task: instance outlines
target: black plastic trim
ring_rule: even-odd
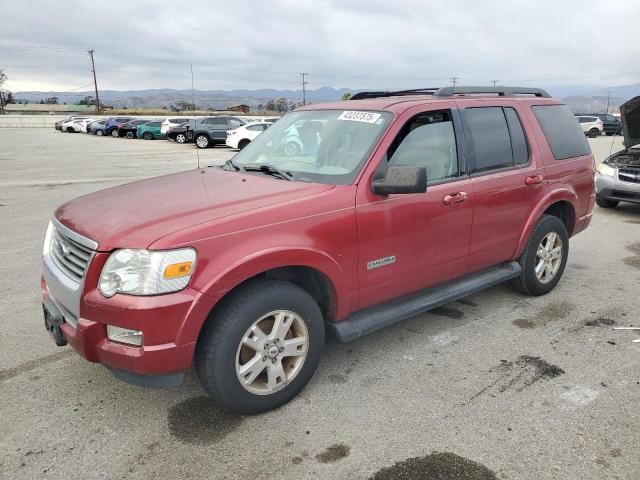
[[[515,262],[506,262],[459,279],[440,285],[354,313],[345,320],[337,322],[327,322],[328,327],[340,341],[349,342],[375,331],[428,311],[455,300],[472,294],[492,286],[517,277],[521,272],[521,267],[519,263]]]
[[[184,372],[179,372],[167,374],[155,375],[145,375],[119,369],[114,367],[106,366],[116,378],[123,381],[137,386],[151,388],[177,388],[183,384],[185,375]]]

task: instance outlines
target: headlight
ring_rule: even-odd
[[[117,250],[110,255],[102,270],[98,286],[99,291],[106,297],[111,297],[117,293],[133,295],[155,295],[174,292],[184,289],[188,285],[194,270],[197,255],[195,249],[185,248],[168,251],[153,251],[137,249],[125,249]]]
[[[615,174],[615,169],[606,164],[602,163],[601,163],[597,166],[596,170],[601,174],[607,176],[614,176]]]
[[[50,220],[46,231],[43,247],[43,256],[48,254],[50,249],[51,238],[53,233],[53,225],[51,221]]]

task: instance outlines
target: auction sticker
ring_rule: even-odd
[[[342,120],[355,121],[369,123],[374,123],[381,117],[381,113],[377,113],[364,111],[344,111],[338,118],[338,120]]]

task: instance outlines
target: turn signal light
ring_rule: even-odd
[[[181,277],[189,275],[191,271],[192,263],[191,261],[187,261],[168,265],[164,271],[164,278],[168,279]]]

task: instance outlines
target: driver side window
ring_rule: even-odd
[[[404,125],[388,152],[389,166],[424,166],[426,170],[428,183],[439,182],[458,177],[459,173],[459,166],[454,128],[451,116],[451,112],[447,111],[427,112],[414,117]]]

